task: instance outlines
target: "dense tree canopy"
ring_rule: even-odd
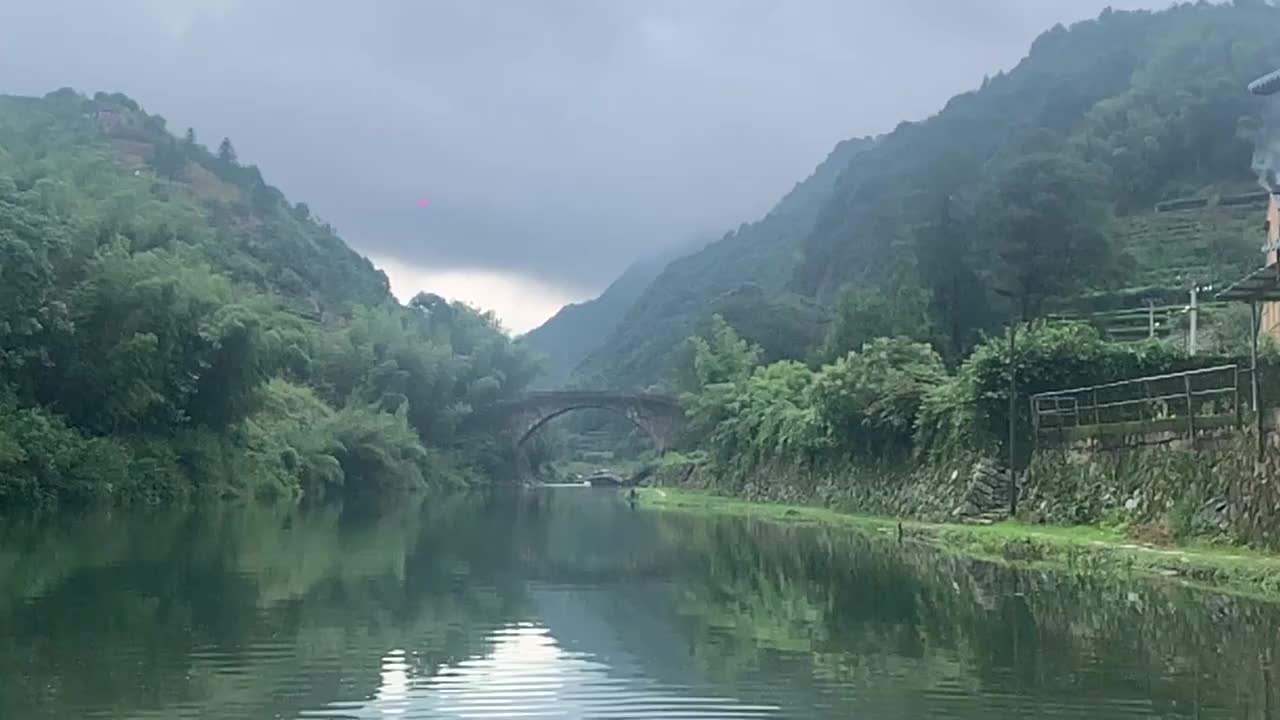
[[[851,473],[858,468],[933,469],[956,458],[1005,457],[1008,422],[1008,376],[1013,371],[1020,400],[1015,421],[1022,461],[1030,444],[1025,398],[1034,393],[1222,364],[1223,357],[1191,357],[1157,343],[1130,345],[1106,342],[1093,327],[1081,324],[1033,324],[1011,354],[1003,338],[985,340],[953,371],[948,370],[939,354],[927,344],[904,337],[881,337],[816,368],[793,361],[760,364],[759,355],[720,320],[708,335],[690,341],[696,349],[685,372],[694,382],[681,398],[690,421],[689,444],[706,454],[706,464],[713,480],[735,490],[753,479],[776,484],[803,483],[830,471],[845,485],[858,482]]]
[[[995,174],[981,198],[977,215],[983,223],[980,231],[984,239],[982,265],[991,290],[1012,301],[1012,316],[1023,319],[1040,316],[1048,299],[1065,297],[1085,286],[1104,280],[1110,268],[1111,250],[1107,233],[1108,207],[1102,193],[1106,183],[1103,174],[1067,154],[1040,151],[1019,156]]]
[[[465,481],[501,465],[490,443],[469,436],[463,424],[474,409],[520,391],[537,372],[531,357],[502,331],[494,317],[426,294],[401,308],[388,293],[386,279],[300,204],[293,206],[251,166],[241,166],[228,140],[212,155],[189,134],[183,143],[167,133],[163,119],[146,113],[125,96],[100,94],[91,99],[63,89],[42,99],[0,97],[0,504],[120,497],[152,500],[202,493],[260,495],[379,491]]]

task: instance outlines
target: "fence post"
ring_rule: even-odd
[[[1009,479],[1008,498],[1010,518],[1016,517],[1018,496],[1016,469],[1016,454],[1015,450],[1016,440],[1016,341],[1017,321],[1010,323],[1009,331],[1008,378],[1008,410],[1009,414],[1008,423],[1008,467]]]
[[[1094,423],[1095,427],[1100,425],[1100,410],[1098,406],[1098,396],[1097,389],[1096,387],[1091,390],[1091,403],[1093,407]]]
[[[1253,411],[1260,414],[1259,399],[1258,366],[1258,336],[1260,332],[1258,306],[1256,301],[1251,304],[1251,318],[1252,322],[1251,333],[1251,364],[1250,369],[1251,391],[1251,406]]]
[[[1191,449],[1195,448],[1196,435],[1195,416],[1195,410],[1190,375],[1185,373],[1183,377],[1188,413],[1188,427]]]
[[[1240,378],[1240,370],[1237,363],[1234,367],[1234,406],[1236,417],[1236,426],[1237,430],[1243,430],[1243,413],[1241,405]]]
[[[1258,361],[1258,351],[1259,335],[1261,330],[1260,323],[1259,307],[1256,300],[1251,303],[1252,336],[1251,349],[1251,384],[1252,406],[1256,419],[1258,461],[1264,459],[1265,444],[1263,416],[1259,394]]]
[[[1262,411],[1259,408],[1255,413],[1256,419],[1257,445],[1258,461],[1264,460],[1265,455],[1265,430]]]
[[[1193,284],[1190,293],[1189,318],[1188,351],[1188,356],[1193,357],[1197,354],[1198,317],[1199,311],[1198,295],[1199,287]]]
[[[1032,456],[1038,450],[1040,431],[1040,424],[1039,401],[1037,397],[1033,396],[1030,400],[1032,425]]]

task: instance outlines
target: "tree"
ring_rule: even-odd
[[[750,345],[718,314],[712,316],[710,328],[705,337],[692,337],[689,341],[693,348],[693,375],[701,386],[732,382],[746,377],[759,362],[760,349]]]
[[[930,308],[940,339],[939,344],[949,357],[958,359],[971,348],[989,316],[982,280],[975,271],[971,178],[979,172],[974,160],[958,148],[946,148],[941,151],[924,183],[908,205],[920,215],[911,228],[913,244],[918,256],[918,268],[922,283],[930,295]]]
[[[1009,301],[1011,317],[1024,320],[1041,314],[1045,302],[1088,286],[1102,284],[1102,270],[1112,255],[1106,230],[1111,213],[1103,195],[1108,183],[1099,168],[1061,152],[1040,151],[1018,157],[997,172],[980,200],[978,212],[985,272],[992,290]]]
[[[228,138],[224,138],[219,146],[218,152],[218,156],[221,161],[229,165],[233,165],[237,164],[237,155],[231,142]]]
[[[186,157],[182,149],[174,139],[165,134],[163,139],[154,146],[150,163],[158,174],[171,180],[176,179],[182,172],[186,163]]]
[[[282,194],[276,189],[264,182],[260,181],[253,184],[250,193],[251,202],[256,210],[264,213],[274,208],[283,198]]]
[[[832,446],[880,453],[905,450],[910,447],[918,415],[926,394],[947,379],[947,373],[941,359],[929,345],[900,337],[877,339],[866,344],[861,351],[850,353],[820,370],[812,387],[809,401],[814,407]]]
[[[312,220],[305,203],[288,204],[253,165],[241,165],[227,140],[216,159],[194,146],[194,130],[181,139],[167,135],[159,118],[129,117],[130,126],[146,129],[151,145],[147,161],[162,176],[175,177],[192,158],[242,191],[234,207],[215,186],[196,182],[182,194],[159,192],[122,165],[103,162],[98,139],[82,130],[83,111],[142,113],[121,97],[103,96],[88,106],[71,92],[40,101],[0,96],[0,373],[0,503],[86,502],[99,498],[157,501],[201,491],[247,495],[346,492],[478,479],[477,466],[498,477],[492,425],[464,422],[477,408],[519,392],[535,373],[529,354],[488,315],[427,295],[405,309],[389,294],[386,277],[327,228]]]
[[[904,336],[916,340],[925,340],[928,336],[928,298],[924,290],[911,283],[901,283],[891,288],[869,287],[847,287],[842,294],[819,356],[823,362],[832,362],[851,352],[859,351],[869,341],[883,337]]]

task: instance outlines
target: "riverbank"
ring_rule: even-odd
[[[1210,589],[1280,602],[1280,556],[1243,547],[1213,544],[1198,544],[1162,547],[1134,542],[1119,530],[1093,526],[1048,526],[1008,521],[990,525],[937,523],[844,513],[819,507],[748,501],[694,491],[652,488],[641,491],[640,506],[666,511],[747,516],[782,523],[804,523],[846,527],[866,533],[918,543],[988,561],[1073,572],[1093,572],[1162,579]]]

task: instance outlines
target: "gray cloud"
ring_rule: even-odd
[[[983,75],[1015,64],[1037,33],[1054,24],[1094,16],[1108,3],[1117,9],[1164,4],[1137,0],[884,0],[617,0],[496,0],[339,2],[335,0],[1,0],[0,5],[0,91],[39,94],[66,84],[87,91],[120,89],[167,118],[175,129],[193,125],[206,145],[226,136],[294,200],[304,200],[363,252],[430,269],[478,269],[514,272],[576,292],[598,289],[633,258],[697,234],[716,234],[757,216],[815,165],[838,139],[883,131],[938,109],[949,95],[977,86]]]

